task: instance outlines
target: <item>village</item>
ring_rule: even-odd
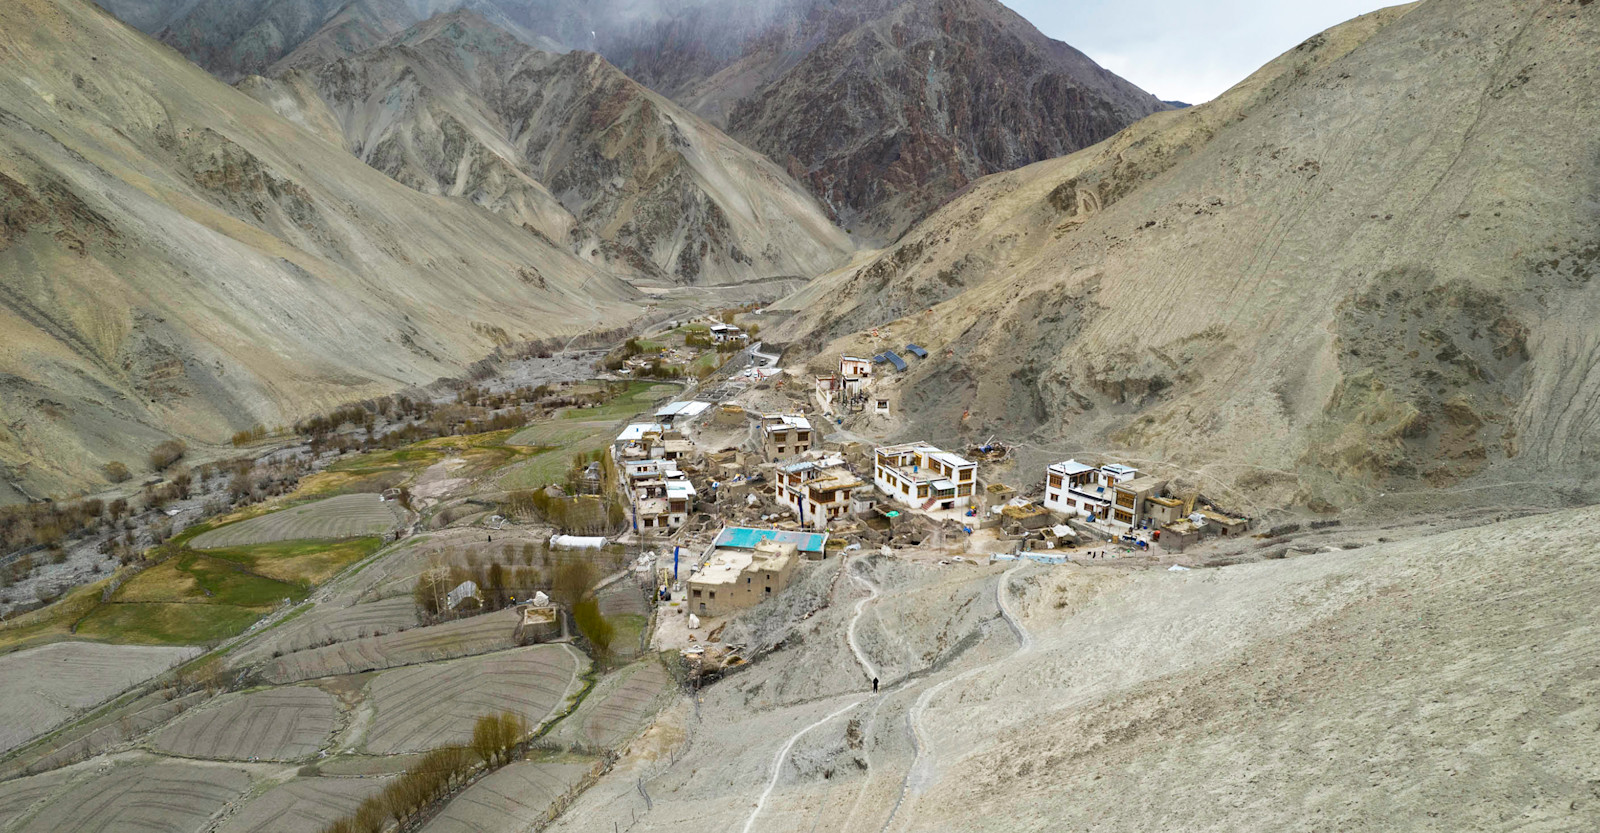
[[[1201,494],[1196,487],[1110,459],[1069,459],[1031,470],[1017,466],[1005,442],[994,440],[964,449],[945,449],[924,441],[875,443],[844,428],[845,423],[890,415],[896,377],[929,353],[915,343],[869,356],[839,355],[833,373],[813,374],[780,369],[758,343],[749,346],[753,366],[677,398],[623,429],[610,444],[618,490],[628,500],[628,532],[614,540],[642,553],[636,569],[651,572],[658,606],[654,647],[681,651],[691,663],[739,662],[739,647],[718,644],[722,622],[783,592],[809,564],[861,551],[950,568],[1024,559],[1041,564],[1109,563],[1183,570],[1181,554],[1207,539],[1242,536],[1251,521]],[[717,343],[747,344],[751,337],[729,320],[708,325]]]

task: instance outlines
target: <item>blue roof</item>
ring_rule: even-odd
[[[919,358],[927,358],[928,354],[927,350],[915,344],[909,344],[905,346],[907,351]]]
[[[893,365],[897,371],[905,371],[909,365],[897,354],[891,351],[886,351],[884,355],[887,361]]]
[[[795,544],[799,552],[820,553],[824,551],[827,534],[817,533],[735,527],[726,527],[718,536],[714,546],[741,549],[754,549],[756,545],[764,541],[776,541]]]
[[[872,361],[875,363],[882,363],[886,361],[886,358],[884,354],[877,354],[872,357]]]

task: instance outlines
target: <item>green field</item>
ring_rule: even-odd
[[[563,482],[572,464],[574,454],[594,452],[605,448],[612,437],[616,426],[609,422],[584,423],[554,422],[535,425],[520,432],[509,441],[513,445],[533,446],[541,449],[532,458],[512,465],[504,469],[498,480],[498,487],[509,490],[532,489]]]
[[[76,633],[78,637],[125,643],[189,645],[208,643],[238,634],[268,612],[270,608],[246,608],[227,605],[180,603],[113,603],[100,606],[79,622]]]
[[[593,421],[610,419],[617,420],[631,417],[651,408],[657,402],[664,400],[682,389],[680,385],[645,380],[629,382],[627,391],[601,406],[594,408],[568,408],[561,413],[561,419],[578,419]]]
[[[246,547],[213,550],[206,553],[209,557],[238,563],[255,573],[281,581],[296,583],[321,584],[351,565],[375,553],[384,544],[379,537],[365,537],[336,542],[292,541]]]

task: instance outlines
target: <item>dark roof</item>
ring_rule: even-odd
[[[906,345],[906,350],[918,358],[927,358],[928,354],[928,351],[918,345],[912,344]]]
[[[886,351],[883,355],[888,362],[892,364],[897,371],[905,371],[909,365],[897,354],[892,351]]]
[[[872,357],[872,362],[881,364],[885,362],[886,358],[884,354],[877,354]]]

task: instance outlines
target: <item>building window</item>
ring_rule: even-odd
[[[1051,474],[1049,477],[1049,486],[1059,488],[1062,484],[1062,479],[1060,475],[1056,474]]]
[[[709,591],[709,598],[711,599],[715,599],[716,595],[715,591]]]

